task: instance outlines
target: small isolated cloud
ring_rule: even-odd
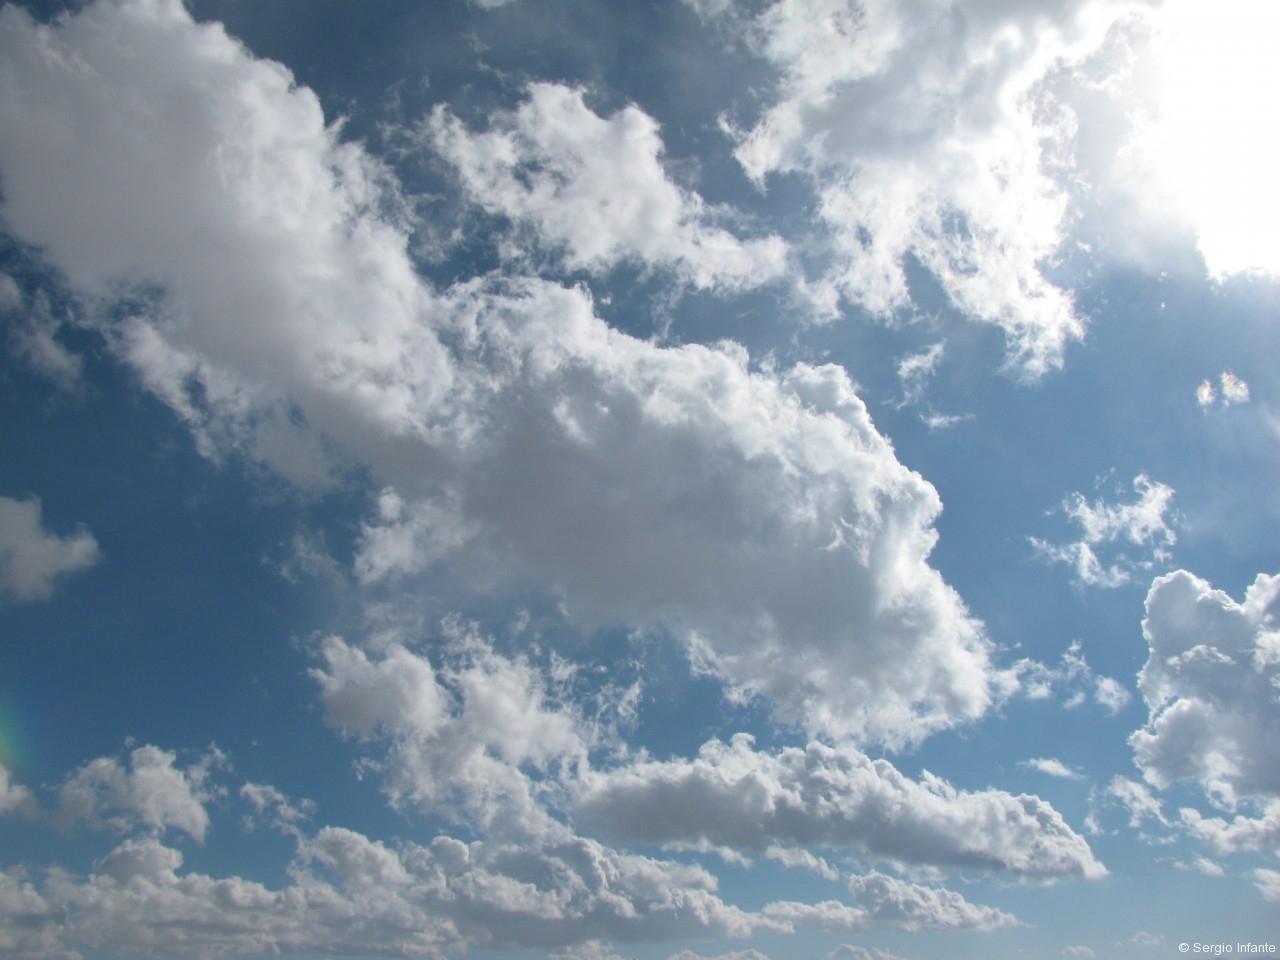
[[[903,395],[902,405],[914,404],[920,401],[929,380],[935,372],[944,352],[946,342],[939,342],[918,353],[907,355],[900,360],[897,367],[897,374],[902,387]]]
[[[66,537],[46,532],[42,525],[42,508],[39,498],[20,500],[0,496],[0,596],[6,595],[19,602],[42,600],[50,596],[57,581],[62,577],[91,566],[100,559],[101,552],[92,534],[82,527]]]
[[[10,772],[4,765],[0,763],[0,817],[11,815],[28,816],[34,815],[37,809],[34,797],[26,787],[14,781]]]
[[[1125,942],[1146,947],[1158,946],[1164,942],[1163,937],[1144,931],[1139,931]]]
[[[1101,499],[1091,502],[1079,493],[1074,493],[1063,502],[1060,510],[1080,527],[1082,536],[1075,542],[1056,545],[1034,537],[1029,539],[1037,555],[1050,563],[1063,563],[1072,567],[1079,582],[1087,585],[1115,587],[1128,583],[1136,572],[1150,570],[1155,564],[1168,560],[1170,549],[1176,541],[1176,516],[1172,511],[1173,488],[1140,474],[1133,480],[1133,488],[1138,497],[1137,501],[1125,504],[1111,503]],[[1132,558],[1123,544],[1144,550],[1146,555]]]
[[[169,829],[177,829],[202,842],[209,826],[209,817],[205,804],[219,793],[208,783],[211,770],[226,763],[223,755],[214,748],[183,769],[176,766],[176,754],[146,744],[132,750],[126,764],[113,757],[102,757],[85,764],[66,779],[61,788],[54,822],[66,828],[82,822],[94,829],[110,829],[123,834],[141,828],[158,835]]]
[[[1145,780],[1161,789],[1178,780],[1196,780],[1212,800],[1230,811],[1240,799],[1263,803],[1280,798],[1280,702],[1275,694],[1280,682],[1280,635],[1274,627],[1280,612],[1280,577],[1260,574],[1239,603],[1187,571],[1181,570],[1155,579],[1147,596],[1143,633],[1149,646],[1149,657],[1139,676],[1139,686],[1149,710],[1148,722],[1129,738]]]
[[[1085,777],[1081,772],[1069,767],[1057,759],[1049,758],[1036,758],[1020,762],[1020,765],[1040,772],[1053,777],[1072,780],[1080,780]]]
[[[1139,829],[1146,820],[1153,820],[1164,826],[1169,826],[1170,822],[1164,814],[1161,802],[1154,796],[1146,785],[1125,777],[1115,776],[1106,789],[1107,796],[1119,802],[1129,813],[1129,826]]]
[[[715,956],[706,956],[687,950],[683,950],[677,954],[672,955],[668,960],[770,960],[767,956],[753,949],[743,951],[735,951]]]
[[[1260,868],[1253,871],[1251,876],[1258,890],[1268,902],[1280,903],[1280,872],[1264,868]]]
[[[668,178],[661,161],[663,146],[656,121],[633,105],[605,119],[585,105],[583,90],[552,83],[532,83],[528,87],[526,100],[516,111],[492,114],[487,132],[471,132],[443,106],[437,108],[426,125],[427,141],[454,166],[467,193],[487,210],[533,228],[536,236],[563,254],[567,267],[606,270],[625,260],[673,268],[697,287],[747,288],[780,277],[786,266],[787,245],[777,236],[744,240],[714,224],[714,212],[696,194],[680,188]]]
[[[1069,957],[1085,958],[1085,960],[1090,960],[1096,956],[1095,951],[1090,947],[1083,945],[1071,945],[1063,948],[1062,955]]]
[[[1206,409],[1216,405],[1224,407],[1248,402],[1250,398],[1250,391],[1247,383],[1228,371],[1223,371],[1219,377],[1220,390],[1216,390],[1211,380],[1206,379],[1196,388],[1196,398],[1199,405]]]
[[[1097,674],[1089,665],[1083,651],[1083,644],[1077,640],[1071,643],[1056,666],[1049,666],[1041,662],[1025,659],[1014,664],[1010,671],[1021,694],[1032,700],[1044,700],[1056,695],[1063,697],[1065,707],[1072,710],[1090,702],[1097,703],[1114,715],[1132,699],[1129,690],[1112,678]]]

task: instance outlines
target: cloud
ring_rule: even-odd
[[[1253,871],[1251,875],[1255,882],[1256,887],[1265,899],[1270,902],[1280,903],[1280,872],[1267,869],[1260,868]]]
[[[0,157],[7,222],[20,237],[39,246],[79,289],[103,293],[129,281],[147,282],[125,323],[99,322],[116,351],[189,427],[206,454],[256,458],[299,483],[324,482],[355,462],[383,489],[356,566],[370,584],[420,572],[473,571],[470,590],[535,586],[560,599],[581,625],[661,625],[682,639],[698,666],[721,677],[736,694],[765,696],[781,719],[836,736],[901,745],[982,714],[991,702],[990,644],[957,595],[928,564],[939,503],[935,489],[898,461],[840,367],[801,364],[782,371],[752,371],[745,352],[731,345],[665,348],[615,332],[596,317],[588,294],[539,280],[476,280],[435,292],[411,268],[397,187],[376,160],[326,126],[316,98],[277,64],[253,58],[216,25],[195,25],[180,4],[166,0],[119,0],[40,28],[12,7],[0,14]],[[578,122],[644,126],[636,114],[591,121],[562,90],[560,102]]]
[[[1131,698],[1130,691],[1114,679],[1096,674],[1089,665],[1083,653],[1083,644],[1077,640],[1071,643],[1058,665],[1051,667],[1040,662],[1027,659],[1016,662],[1009,672],[1017,684],[1018,692],[1032,700],[1048,699],[1056,693],[1065,696],[1064,706],[1069,709],[1075,709],[1092,700],[1114,714],[1124,707]]]
[[[1117,587],[1129,582],[1134,572],[1150,570],[1155,564],[1169,559],[1169,549],[1176,541],[1175,516],[1169,516],[1174,490],[1141,474],[1132,481],[1139,500],[1128,504],[1113,504],[1100,499],[1092,503],[1079,493],[1074,493],[1063,502],[1061,510],[1081,528],[1081,539],[1070,544],[1054,545],[1033,537],[1030,541],[1037,554],[1050,562],[1071,565],[1080,583],[1105,587]],[[1133,560],[1125,552],[1115,551],[1108,567],[1099,559],[1097,548],[1124,542],[1149,550],[1149,559]]]
[[[716,740],[703,745],[696,760],[648,761],[585,776],[575,805],[585,825],[631,843],[707,844],[737,850],[761,850],[773,843],[800,848],[848,848],[897,862],[1000,870],[1032,877],[1101,876],[1107,871],[1050,805],[1035,797],[994,791],[964,792],[927,773],[921,783],[910,781],[885,760],[871,760],[859,751],[811,743],[806,749],[789,748],[772,755],[754,750],[750,736],[739,735],[728,744]]]
[[[72,534],[64,537],[46,532],[41,523],[42,504],[38,498],[19,500],[0,496],[0,595],[7,595],[18,602],[28,602],[46,599],[50,596],[58,579],[93,565],[100,559],[101,553],[96,541],[90,532],[82,527]]]
[[[1139,686],[1149,710],[1148,723],[1129,738],[1145,780],[1161,789],[1178,780],[1196,780],[1213,801],[1232,809],[1237,800],[1268,801],[1280,797],[1280,720],[1275,693],[1280,671],[1280,642],[1273,623],[1280,606],[1280,577],[1258,575],[1241,604],[1184,570],[1155,579],[1147,596],[1143,633],[1151,650],[1139,677]]]
[[[65,347],[55,338],[63,324],[53,314],[46,294],[39,290],[26,305],[20,289],[12,277],[0,272],[0,315],[8,313],[8,343],[10,351],[32,369],[48,378],[64,390],[75,391],[79,382],[82,366],[82,359]]]
[[[1140,827],[1144,821],[1151,819],[1165,826],[1169,826],[1169,822],[1165,815],[1160,800],[1153,795],[1148,787],[1143,784],[1125,777],[1115,776],[1107,787],[1107,794],[1120,802],[1128,810],[1130,817],[1129,825],[1135,828]]]
[[[661,161],[663,147],[657,123],[636,106],[629,106],[604,119],[585,105],[583,90],[552,83],[531,83],[525,101],[516,111],[492,114],[486,132],[472,133],[444,106],[437,107],[425,129],[428,142],[454,166],[466,192],[487,210],[532,228],[545,243],[562,250],[565,263],[571,269],[607,270],[625,260],[673,268],[694,286],[743,289],[778,278],[786,268],[787,245],[777,236],[743,241],[713,223],[715,213],[696,194],[680,188],[668,178]]]
[[[706,957],[688,950],[683,950],[669,957],[668,960],[770,960],[767,956],[753,949],[743,951],[734,951],[714,957]]]
[[[1083,779],[1083,774],[1067,766],[1057,759],[1051,758],[1036,758],[1020,762],[1019,765],[1033,769],[1052,777],[1073,780]]]
[[[66,828],[83,821],[95,829],[109,828],[118,832],[129,832],[140,827],[158,834],[168,829],[181,830],[199,842],[204,840],[209,824],[205,803],[217,795],[217,790],[207,783],[211,770],[226,763],[224,756],[214,748],[184,769],[175,766],[176,754],[147,744],[131,751],[127,765],[112,757],[102,757],[89,762],[67,777],[62,785],[54,822]]]
[[[32,816],[37,811],[35,800],[29,789],[13,780],[11,772],[4,765],[0,763],[0,817],[11,815]]]
[[[586,718],[554,697],[542,672],[525,659],[504,657],[473,633],[457,626],[438,670],[427,658],[395,643],[376,659],[337,637],[326,640],[321,651],[324,665],[311,671],[320,686],[328,722],[367,741],[386,741],[384,789],[394,806],[414,805],[429,811],[468,817],[491,833],[527,838],[558,834],[561,828],[538,801],[539,786],[531,773],[570,774],[575,766],[583,764],[590,744]]]
[[[825,960],[902,960],[888,950],[877,948],[872,950],[859,946],[847,944],[842,944],[827,954]]]
[[[972,904],[954,891],[919,885],[877,872],[851,879],[849,889],[857,905],[852,906],[836,901],[807,904],[785,901],[768,904],[762,912],[774,919],[836,932],[848,932],[886,927],[911,931],[934,929],[993,929],[1016,924],[1016,918],[994,908]]]
[[[948,3],[946,16],[935,16],[923,4],[779,1],[768,6],[746,30],[756,50],[780,70],[779,96],[751,128],[740,133],[737,156],[747,173],[763,184],[771,172],[802,171],[811,177],[819,193],[819,212],[830,234],[834,265],[820,283],[875,314],[888,314],[910,303],[906,263],[912,256],[934,274],[952,303],[966,314],[1004,331],[1011,364],[1030,377],[1059,366],[1065,346],[1084,332],[1069,294],[1047,277],[1064,235],[1070,196],[1059,175],[1070,169],[1075,119],[1063,102],[1050,96],[1045,81],[1065,64],[1079,63],[1103,43],[1111,17],[1087,3],[991,5],[967,2]]]
[[[1239,403],[1247,403],[1250,398],[1250,391],[1247,383],[1228,371],[1223,371],[1220,376],[1220,393],[1216,391],[1210,379],[1203,380],[1196,391],[1197,403],[1206,410],[1219,402],[1224,407]]]
[[[396,849],[345,828],[323,827],[312,836],[300,836],[287,887],[275,889],[238,877],[218,878],[182,870],[183,854],[152,836],[125,840],[96,864],[94,872],[81,878],[62,870],[51,870],[39,884],[11,870],[0,875],[0,937],[16,940],[16,956],[57,956],[78,946],[179,957],[307,951],[352,955],[383,954],[431,957],[477,945],[544,947],[566,946],[601,937],[625,941],[687,937],[742,937],[758,929],[786,930],[785,925],[726,906],[714,893],[715,880],[700,868],[617,853],[588,840],[564,838],[543,846],[466,843],[441,835],[425,846],[406,842]]]

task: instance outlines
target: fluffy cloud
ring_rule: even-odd
[[[4,765],[0,763],[0,816],[13,815],[32,815],[36,810],[34,797],[26,787],[14,781],[10,772]]]
[[[1268,800],[1280,796],[1280,719],[1275,691],[1280,678],[1280,637],[1274,622],[1280,607],[1280,577],[1259,575],[1240,603],[1184,570],[1155,579],[1147,597],[1143,632],[1151,650],[1138,682],[1150,713],[1146,725],[1129,738],[1146,781],[1162,788],[1177,780],[1197,780],[1212,799],[1230,808],[1239,799]]]
[[[920,784],[907,779],[885,760],[873,761],[856,750],[814,744],[770,754],[754,751],[750,738],[740,734],[729,745],[715,740],[703,746],[696,759],[641,763],[586,777],[576,807],[585,824],[631,842],[704,844],[741,850],[761,850],[772,842],[795,847],[853,848],[869,855],[907,863],[996,869],[1034,877],[1105,874],[1086,844],[1049,804],[1033,796],[1015,796],[999,791],[963,792],[928,774]]]
[[[1174,489],[1140,474],[1133,480],[1133,488],[1138,497],[1136,503],[1114,504],[1101,500],[1092,503],[1077,491],[1063,502],[1061,510],[1081,528],[1082,538],[1072,543],[1055,546],[1037,538],[1030,539],[1038,555],[1051,562],[1065,563],[1073,567],[1077,578],[1085,584],[1107,587],[1116,587],[1128,583],[1136,570],[1150,570],[1154,564],[1168,559],[1169,549],[1176,541],[1171,508]],[[1117,550],[1106,567],[1098,555],[1098,547],[1127,543],[1150,552],[1150,559],[1135,560]]]
[[[1252,873],[1255,884],[1265,899],[1271,902],[1280,903],[1280,872],[1259,868]]]
[[[803,365],[775,373],[753,372],[737,348],[661,347],[620,334],[595,317],[587,294],[540,281],[472,282],[435,294],[416,277],[405,250],[405,233],[386,212],[395,190],[373,159],[326,128],[315,97],[275,64],[254,59],[215,26],[195,24],[170,0],[114,0],[45,29],[11,8],[0,19],[6,94],[0,96],[0,158],[8,222],[87,290],[124,278],[158,282],[166,293],[107,334],[147,384],[187,421],[207,451],[241,450],[298,479],[324,475],[338,459],[362,463],[389,486],[356,568],[368,581],[413,571],[446,553],[483,583],[505,578],[557,591],[583,623],[664,624],[684,639],[699,666],[722,675],[734,689],[772,698],[781,717],[828,733],[900,744],[983,713],[990,701],[989,644],[956,595],[927,563],[939,501],[932,487],[898,462],[841,368]]]
[[[1071,768],[1054,758],[1036,758],[1021,762],[1020,765],[1036,770],[1049,776],[1065,779],[1076,780],[1083,779],[1083,775],[1078,771]]]
[[[112,757],[102,757],[89,762],[70,775],[62,785],[55,822],[68,826],[82,821],[96,829],[109,828],[123,833],[142,827],[158,833],[170,828],[181,830],[198,841],[203,841],[209,824],[205,803],[217,793],[207,782],[212,768],[224,764],[224,757],[215,748],[182,770],[175,766],[176,754],[146,744],[131,751],[127,765]]]
[[[811,174],[820,193],[820,212],[831,232],[836,264],[823,281],[832,291],[875,313],[886,314],[910,303],[905,260],[912,255],[935,275],[954,304],[970,316],[997,325],[1006,334],[1012,363],[1031,376],[1060,364],[1064,347],[1084,331],[1069,294],[1045,277],[1063,239],[1069,196],[1057,174],[1070,166],[1074,118],[1043,86],[1054,70],[1083,59],[1102,42],[1111,20],[1102,4],[1021,2],[998,6],[961,0],[943,4],[837,0],[780,0],[766,8],[746,30],[758,51],[781,70],[781,95],[752,128],[743,133],[736,153],[746,172],[763,183],[769,173],[799,170]]]
[[[551,83],[533,83],[528,88],[526,101],[513,112],[492,115],[487,132],[473,133],[445,108],[438,106],[426,128],[429,143],[454,166],[468,195],[489,210],[531,227],[545,242],[562,250],[567,267],[603,270],[627,259],[674,268],[697,287],[745,288],[779,277],[786,266],[786,245],[777,237],[743,241],[713,223],[714,213],[697,195],[678,187],[668,178],[660,160],[663,148],[656,122],[637,107],[629,106],[605,119],[585,105],[582,90]]]
[[[915,884],[879,873],[852,878],[849,888],[856,904],[852,906],[836,901],[809,904],[781,901],[769,904],[763,909],[766,915],[786,922],[840,932],[846,932],[885,927],[914,931],[929,929],[992,929],[1017,923],[1012,916],[994,908],[973,904],[953,891]]]
[[[48,598],[60,577],[87,568],[97,562],[101,555],[97,542],[89,531],[82,528],[66,537],[46,532],[41,521],[42,508],[39,499],[17,500],[0,495],[0,596],[7,595],[19,602],[28,602]]]
[[[441,835],[426,846],[405,844],[396,849],[345,828],[323,827],[313,836],[300,836],[288,886],[277,890],[240,877],[217,878],[182,870],[183,854],[152,837],[125,840],[97,863],[94,872],[82,878],[54,869],[39,883],[11,870],[0,877],[0,938],[12,957],[63,956],[78,946],[179,957],[309,950],[348,955],[442,956],[444,949],[483,945],[542,947],[568,945],[599,937],[625,941],[682,937],[741,937],[758,929],[787,930],[786,923],[748,914],[723,903],[714,893],[715,879],[699,868],[618,853],[588,840],[565,838],[540,846],[469,843]]]
[[[558,835],[562,828],[539,804],[539,785],[529,773],[570,773],[575,765],[584,763],[589,745],[585,718],[552,697],[542,672],[523,659],[503,658],[471,633],[457,632],[438,671],[427,658],[396,643],[376,659],[338,638],[330,638],[322,648],[323,667],[311,671],[320,686],[328,720],[345,731],[368,740],[379,738],[389,744],[384,787],[392,803],[463,816],[483,825],[490,834],[528,838]]]

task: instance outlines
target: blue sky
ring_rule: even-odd
[[[5,5],[0,29],[0,953],[16,957],[510,957],[543,960],[909,960],[1161,957],[1280,940],[1280,485],[1280,252],[1271,107],[1275,14],[1265,2],[1047,0],[690,0],[638,5],[577,0],[460,0],[423,5],[104,0]]]

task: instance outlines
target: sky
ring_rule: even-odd
[[[1265,0],[440,0],[426,4],[198,0],[48,0],[0,7],[0,955],[17,958],[423,957],[492,960],[1142,960],[1280,946],[1280,197],[1274,111],[1280,9]]]

